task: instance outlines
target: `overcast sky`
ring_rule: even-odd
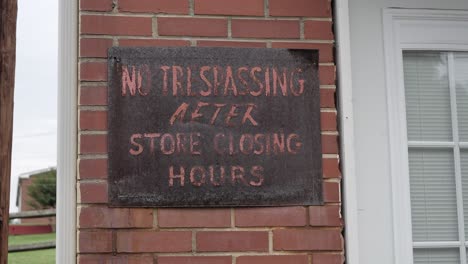
[[[22,173],[45,168],[56,165],[57,112],[57,76],[58,20],[58,0],[18,0],[17,44],[16,57],[16,72],[14,118],[13,143],[10,207],[10,211],[16,211],[16,196],[18,176]]]

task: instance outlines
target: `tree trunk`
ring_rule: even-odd
[[[8,235],[9,207],[11,162],[12,140],[13,116],[13,105],[15,72],[15,65],[16,31],[17,9],[17,0],[0,0],[0,264],[7,264],[8,250]]]

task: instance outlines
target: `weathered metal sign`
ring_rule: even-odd
[[[318,68],[318,51],[304,50],[250,49],[220,48],[187,48],[110,48],[108,57],[109,79],[108,149],[109,153],[109,201],[112,206],[203,207],[242,206],[315,205],[322,203],[322,168]]]

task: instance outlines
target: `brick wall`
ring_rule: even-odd
[[[207,264],[216,263],[259,264],[263,263],[338,264],[343,262],[343,248],[339,166],[335,96],[335,69],[333,53],[334,38],[332,30],[331,0],[80,0],[79,130],[78,223],[78,262],[82,264],[109,263]],[[113,46],[218,46],[320,49],[320,73],[322,132],[325,206],[240,209],[143,209],[111,208],[107,207],[107,148],[106,143],[107,94],[106,87],[107,71],[106,60],[107,48]]]

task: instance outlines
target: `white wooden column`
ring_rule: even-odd
[[[59,45],[58,68],[58,128],[57,161],[57,237],[56,264],[72,264],[76,263],[76,194],[77,128],[77,85],[78,79],[77,50],[78,44],[77,40],[78,30],[78,1],[72,0],[59,0]]]

